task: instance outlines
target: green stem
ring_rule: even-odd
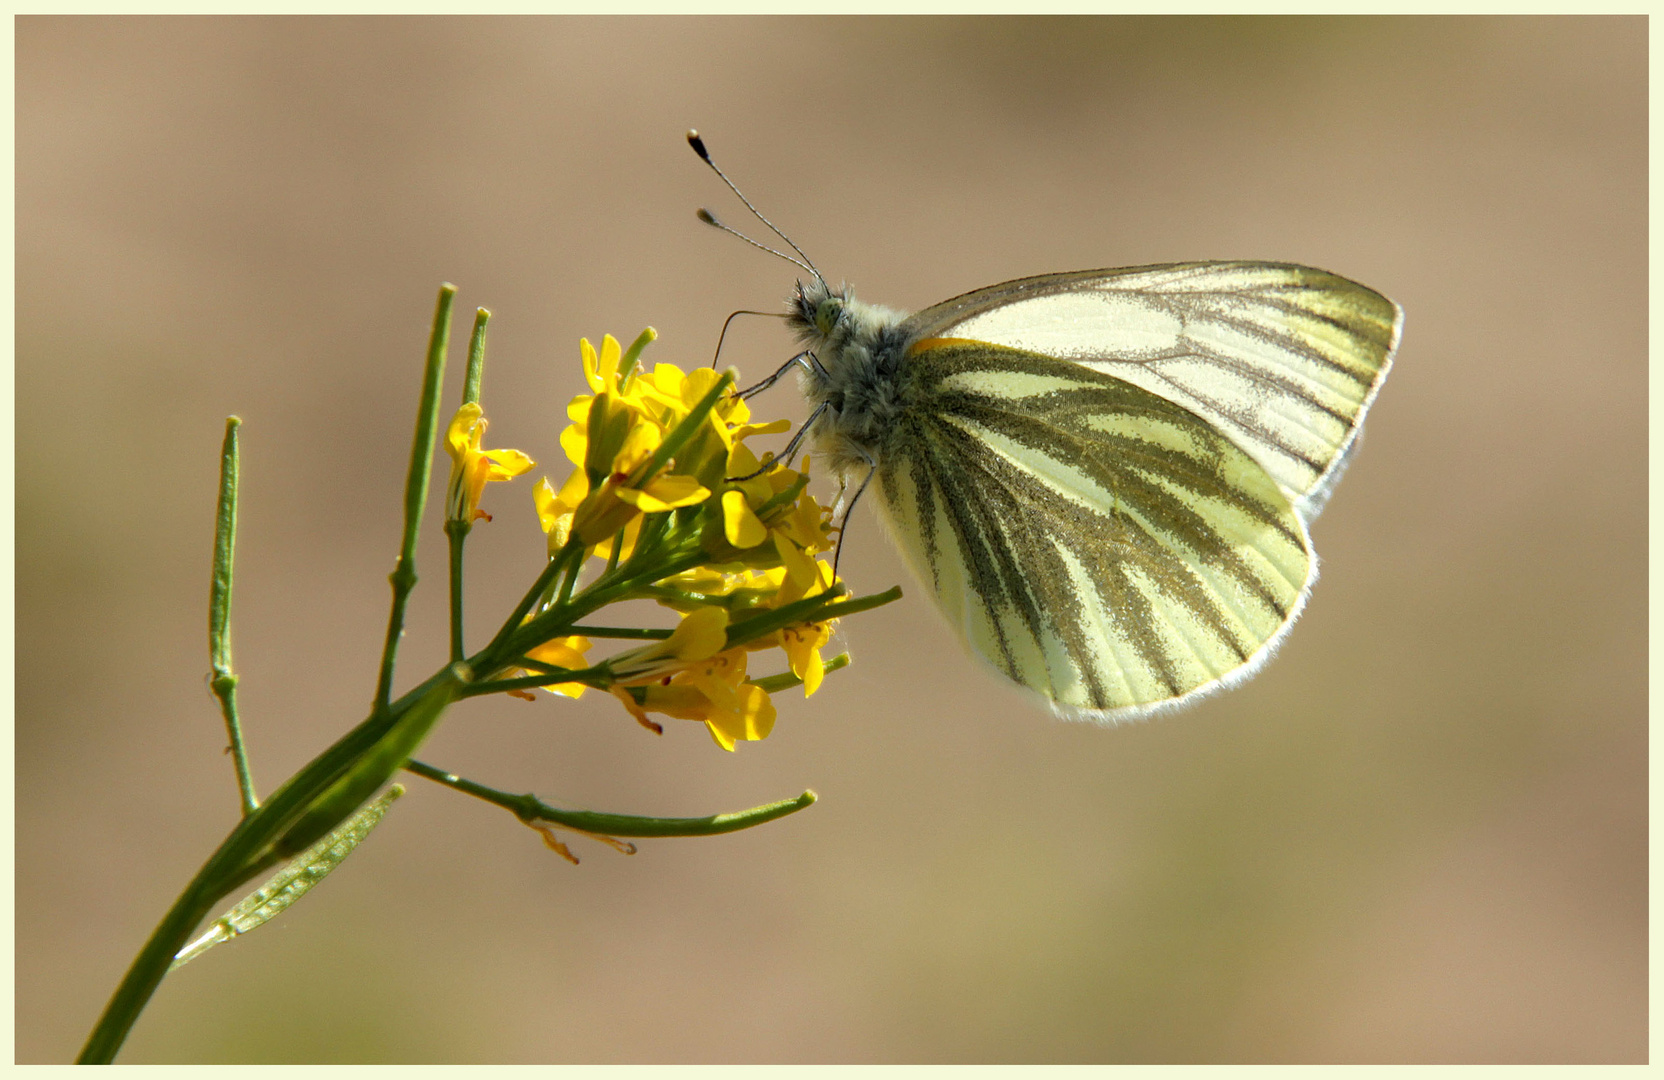
[[[665,640],[674,632],[670,629],[602,627],[575,624],[567,628],[570,634],[604,638],[644,640]]]
[[[533,675],[479,682],[469,686],[457,696],[462,699],[573,682],[599,689],[606,689],[615,682],[609,660],[602,663],[589,668],[569,670],[552,668]],[[544,666],[528,660],[529,664],[539,667]]]
[[[439,425],[440,389],[445,363],[455,286],[445,282],[440,288],[431,330],[422,389],[406,482],[402,544],[396,567],[390,576],[393,598],[374,703],[377,710],[385,710],[389,704],[397,647],[403,631],[405,611],[410,593],[417,583],[414,559],[419,528],[429,487],[433,453]]]
[[[212,690],[219,700],[228,734],[244,817],[251,815],[259,805],[241,729],[235,691],[238,680],[231,664],[230,623],[240,470],[239,417],[232,416],[227,419],[222,447],[221,468],[210,598],[209,633]]]
[[[771,694],[802,685],[804,680],[788,670],[780,674],[745,680]],[[828,674],[847,666],[851,660],[846,652],[823,662],[823,674]]]
[[[583,557],[583,545],[573,536],[548,562],[539,576],[514,609],[482,652],[493,654],[501,649],[504,643],[522,624],[525,617],[558,577],[567,561],[575,557],[581,561]]]
[[[564,606],[569,602],[577,580],[582,571],[584,560],[581,550],[577,559],[573,559],[567,568],[561,582],[558,594],[555,601],[555,606]]]
[[[412,759],[404,766],[408,771],[504,808],[524,822],[546,821],[581,832],[614,836],[649,837],[673,837],[715,835],[753,827],[798,811],[815,802],[817,797],[813,791],[806,791],[797,797],[733,813],[691,818],[664,818],[565,810],[547,805],[531,794],[514,795],[481,785]]]
[[[772,610],[765,610],[729,626],[726,647],[731,648],[757,639],[791,625],[840,618],[884,605],[901,598],[902,592],[899,585],[881,593],[840,601],[844,590],[841,583],[824,592]]]
[[[586,615],[629,594],[645,584],[689,570],[707,560],[708,556],[696,548],[657,563],[634,574],[621,573],[615,579],[594,581],[579,595],[552,607],[512,631],[482,653],[489,652],[492,657],[521,655],[550,639],[568,633],[564,628]],[[477,666],[479,670],[490,671],[494,664],[481,662]]]
[[[450,636],[450,661],[455,662],[464,659],[463,596],[463,577],[465,541],[471,529],[471,523],[447,520],[445,524],[445,531],[448,542],[449,622]]]
[[[254,813],[240,821],[184,889],[133,962],[93,1030],[77,1061],[102,1064],[111,1061],[195,926],[233,889],[306,847],[344,820],[373,792],[368,764],[382,772],[383,783],[403,761],[387,759],[403,747],[406,757],[443,714],[445,705],[456,696],[459,675],[448,666],[391,704],[376,711],[279,787]],[[360,790],[363,796],[348,806],[349,797]]]
[[[620,560],[625,529],[621,529],[613,536],[606,566],[603,575],[607,575],[615,572]]]
[[[463,610],[463,552],[473,522],[447,521],[445,527],[448,543],[449,567],[450,661],[455,662],[464,657]],[[471,334],[464,379],[463,404],[478,404],[483,372],[486,330],[491,314],[486,308],[478,308]]]
[[[203,876],[200,872],[175,902],[139,953],[76,1060],[76,1064],[106,1064],[111,1063],[134,1023],[171,965],[173,958],[186,943],[191,933],[224,894],[211,895],[203,888]]]

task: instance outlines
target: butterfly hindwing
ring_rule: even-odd
[[[1315,515],[1387,370],[1401,330],[1402,313],[1390,300],[1355,282],[1312,268],[1276,263],[1208,262],[1056,274],[1016,280],[969,293],[915,314],[902,327],[913,338],[969,338],[1073,362],[1125,381],[1179,405],[1212,424],[1259,462],[1308,519]]]
[[[1198,414],[1140,386],[1087,366],[980,341],[941,338],[916,342],[896,378],[907,407],[882,437],[874,489],[901,550],[971,647],[1009,677],[1051,699],[1066,714],[1099,719],[1134,716],[1251,672],[1297,613],[1315,571],[1304,524],[1292,501],[1265,468]]]

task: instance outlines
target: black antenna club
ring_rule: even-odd
[[[759,211],[741,191],[714,162],[702,138],[695,129],[689,129],[687,139],[690,146],[742,202],[752,214],[781,239],[800,257],[801,262],[756,241],[719,221],[707,209],[701,208],[698,213],[700,220],[730,233],[763,250],[795,263],[811,273],[823,287],[829,288],[824,278],[803,250]]]

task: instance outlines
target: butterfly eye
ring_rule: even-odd
[[[814,322],[817,330],[823,336],[829,336],[842,313],[844,305],[840,298],[834,297],[829,297],[817,305],[814,316]]]

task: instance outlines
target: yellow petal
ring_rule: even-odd
[[[753,434],[773,434],[787,431],[791,429],[791,421],[782,419],[761,425],[741,424],[735,427],[733,433],[734,440],[738,442]]]
[[[722,504],[725,535],[731,545],[737,548],[746,549],[760,545],[768,536],[768,530],[748,505],[743,494],[736,490],[729,490],[722,497]]]
[[[738,740],[755,741],[766,738],[771,731],[775,720],[775,710],[766,693],[756,686],[742,687],[737,708],[713,713],[705,718],[707,728],[717,745],[732,753]]]
[[[697,368],[687,374],[680,384],[680,394],[683,405],[690,410],[706,395],[720,378],[720,374],[711,368]]]
[[[609,386],[616,387],[616,381],[618,369],[621,359],[621,349],[618,341],[610,334],[605,334],[603,338],[599,359],[598,372],[600,376]]]
[[[528,651],[527,656],[553,666],[574,670],[589,667],[585,654],[592,646],[592,642],[586,637],[575,635],[554,639]],[[542,686],[545,690],[574,699],[580,698],[588,687],[584,683],[568,682]]]
[[[666,475],[651,481],[644,489],[622,488],[617,491],[617,497],[645,513],[656,513],[700,503],[709,498],[711,492],[699,484],[695,478],[681,475]]]
[[[781,647],[787,654],[792,672],[803,681],[806,697],[813,695],[820,686],[824,677],[824,664],[818,650],[829,635],[829,630],[823,631],[823,624],[812,624],[807,626],[792,627],[782,631]]]
[[[607,388],[599,373],[599,360],[593,347],[586,338],[580,338],[580,350],[585,378],[592,390],[599,393]]]
[[[622,529],[622,541],[620,547],[620,561],[627,560],[633,552],[643,519],[639,514],[631,517]],[[595,544],[592,553],[598,557],[610,560],[613,541],[619,535],[616,531]]]
[[[818,649],[812,649],[809,653],[809,661],[805,671],[798,676],[803,679],[805,690],[805,697],[811,696],[819,689],[824,677],[824,663]]]
[[[754,452],[744,445],[736,444],[731,450],[727,466],[727,475],[732,476],[742,476],[751,474],[759,468],[760,463]]]
[[[761,504],[769,499],[774,493],[771,478],[779,470],[760,471],[761,463],[752,451],[742,444],[735,444],[730,451],[725,473],[726,477],[752,477],[738,485],[749,501]]]
[[[660,363],[655,365],[651,380],[655,387],[665,393],[675,395],[679,400],[681,396],[681,385],[685,377],[680,368],[673,364]]]
[[[715,411],[720,418],[731,428],[745,424],[750,418],[751,413],[746,401],[735,394],[731,393],[722,397],[716,404]]]
[[[557,504],[557,496],[553,487],[546,477],[542,477],[533,488],[534,505],[542,528],[546,534],[550,531],[561,514]]]
[[[612,473],[630,473],[649,460],[662,441],[662,433],[656,424],[642,421],[634,424],[629,430],[612,464]]]
[[[490,462],[490,474],[488,479],[493,481],[510,479],[521,475],[535,467],[535,461],[521,451],[510,449],[494,449],[483,452]]]
[[[726,608],[707,606],[696,609],[685,616],[671,636],[663,644],[663,653],[684,660],[701,660],[714,656],[722,650],[726,643],[728,616]]]
[[[772,731],[776,718],[776,710],[765,691],[751,683],[738,688],[734,709],[713,714],[705,719],[708,729],[719,746],[731,751],[736,741],[755,741],[765,739]]]
[[[793,599],[801,598],[818,579],[816,561],[779,532],[774,532],[773,537],[776,549],[787,572],[787,583],[782,588],[783,593],[789,589],[796,593]]]
[[[558,495],[545,477],[541,478],[533,493],[540,524],[548,539],[548,548],[551,555],[563,547],[570,535],[574,511],[587,491],[587,477],[581,468],[573,473]],[[581,482],[580,488],[569,502],[565,497],[568,489],[572,487],[573,476]]]
[[[717,745],[726,751],[731,752],[735,750],[735,738],[725,730],[725,726],[707,719],[706,724],[708,731]]]
[[[576,669],[589,666],[585,654],[592,646],[590,639],[581,635],[571,635],[550,640],[525,653],[529,657],[554,666]]]
[[[568,510],[574,510],[589,494],[589,484],[586,472],[580,468],[574,470],[563,483],[557,496],[559,503]]]
[[[771,733],[776,720],[776,711],[766,691],[755,685],[747,684],[740,688],[746,722],[749,729],[753,733],[752,738],[759,740],[767,738]]]
[[[709,720],[721,714],[739,714],[741,700],[736,692],[736,688],[719,677],[712,675],[686,673],[677,679],[676,685],[696,689],[710,705],[701,719]]]
[[[739,585],[739,576],[724,573],[708,567],[698,567],[666,579],[662,583],[681,591],[708,595],[726,595]],[[667,601],[660,599],[661,604]]]
[[[448,427],[446,437],[446,449],[454,461],[460,462],[469,449],[478,445],[478,437],[484,432],[475,432],[480,425],[483,409],[476,403],[468,403],[459,407]]]
[[[632,384],[632,392],[645,402],[650,401],[665,408],[672,414],[669,419],[672,424],[687,412],[682,404],[681,387],[684,376],[675,365],[661,363],[656,366],[651,374],[643,372]]]
[[[562,431],[559,441],[562,448],[571,462],[581,468],[585,463],[587,453],[588,437],[586,412],[585,423],[570,425]]]

